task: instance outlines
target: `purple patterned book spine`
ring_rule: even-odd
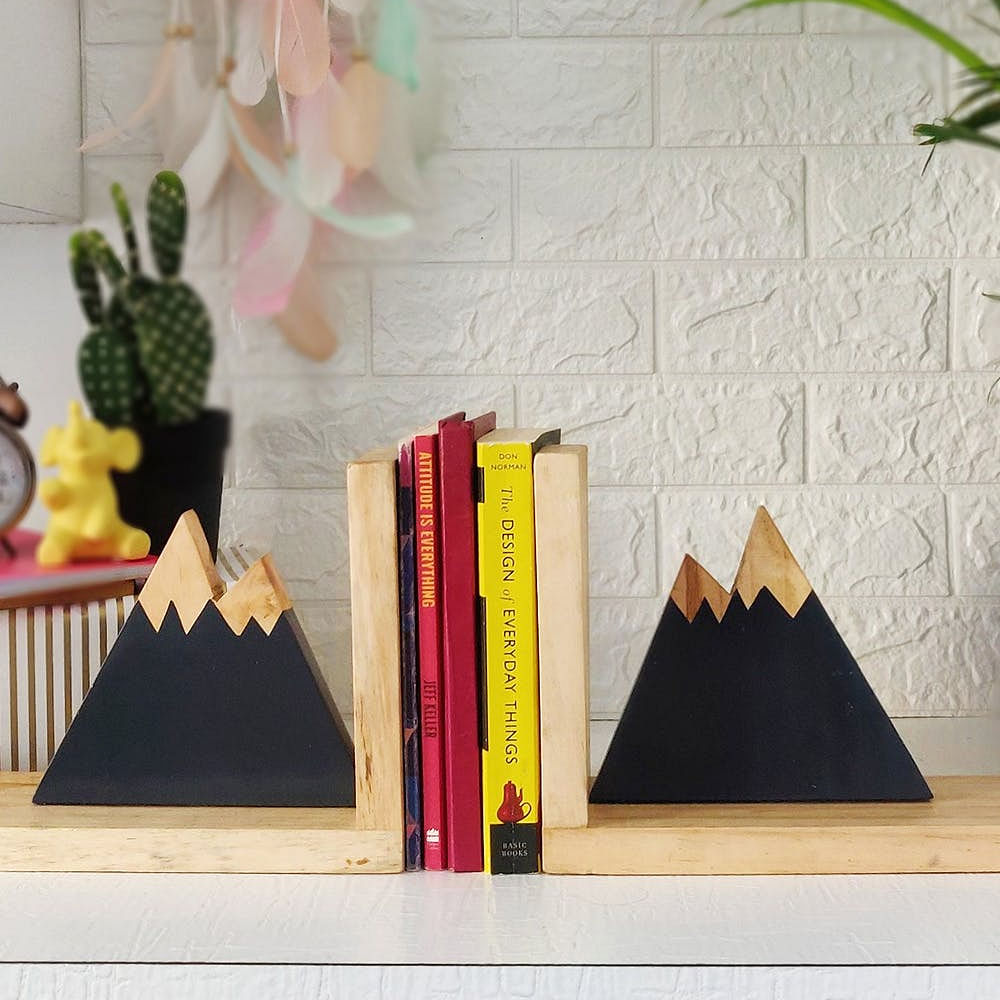
[[[422,868],[422,830],[420,744],[420,706],[418,676],[416,598],[415,519],[412,441],[405,441],[399,447],[397,509],[398,513],[401,660],[402,680],[403,756],[405,823],[405,865],[407,872]]]

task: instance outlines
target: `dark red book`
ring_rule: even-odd
[[[417,582],[417,627],[421,717],[420,734],[422,780],[423,860],[426,870],[445,870],[448,866],[448,853],[445,799],[445,773],[446,741],[443,729],[443,629],[440,590],[442,567],[438,491],[438,442],[441,429],[464,419],[464,412],[446,418],[432,427],[417,433],[413,441],[416,570]]]
[[[439,489],[442,563],[441,596],[443,629],[444,729],[446,748],[445,796],[450,867],[456,871],[483,871],[483,823],[480,739],[476,548],[475,440],[496,427],[496,415],[492,412],[472,420],[443,423],[439,435]]]

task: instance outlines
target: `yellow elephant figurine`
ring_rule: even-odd
[[[59,476],[41,483],[38,495],[52,514],[36,555],[39,565],[54,566],[77,560],[109,558],[140,559],[148,555],[150,547],[149,534],[125,523],[120,517],[116,492],[110,473],[112,469],[127,472],[135,468],[142,456],[139,437],[130,429],[110,430],[97,420],[85,418],[79,402],[70,402],[67,426],[49,429],[42,444],[40,458],[44,466],[58,466]]]

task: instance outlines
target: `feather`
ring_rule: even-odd
[[[190,39],[183,39],[178,46],[175,63],[167,97],[159,105],[157,111],[157,125],[165,166],[175,170],[186,160],[204,132],[212,110],[212,100],[215,90],[214,83],[210,82],[206,85],[199,77],[195,63],[195,49]]]
[[[234,51],[235,67],[229,78],[229,87],[232,97],[240,104],[247,106],[256,106],[263,98],[274,70],[273,61],[273,46],[274,0],[241,0],[237,7]],[[265,28],[269,23],[272,27],[270,35],[265,42]]]
[[[375,162],[381,133],[386,81],[365,57],[355,61],[341,79],[342,99],[332,105],[330,132],[334,153],[345,165],[358,171],[366,170]]]
[[[414,222],[408,214],[399,213],[371,216],[357,216],[346,213],[332,205],[307,207],[302,203],[301,195],[292,179],[297,174],[294,161],[288,173],[284,172],[250,144],[240,129],[231,109],[228,114],[231,134],[244,161],[257,182],[269,193],[280,201],[294,203],[310,212],[316,218],[350,235],[375,239],[390,238],[411,231]]]
[[[328,360],[336,351],[338,344],[337,334],[326,318],[321,286],[312,264],[307,259],[300,272],[285,310],[275,317],[275,321],[289,345],[302,354],[318,362]]]
[[[368,5],[368,0],[333,0],[333,6],[343,13],[352,17],[357,18],[361,16]]]
[[[331,111],[343,97],[340,85],[332,74],[328,72],[326,80],[315,93],[296,101],[292,116],[293,137],[298,154],[297,162],[300,170],[298,185],[302,200],[308,205],[322,205],[330,202],[339,191],[344,181],[344,166],[335,153],[330,139]]]
[[[132,111],[120,126],[111,126],[87,138],[79,147],[79,152],[91,152],[137,127],[149,117],[166,95],[174,70],[179,40],[176,36],[170,36],[162,47],[153,74],[149,91],[139,106]]]
[[[281,162],[279,144],[263,130],[252,111],[243,105],[231,99],[230,111],[238,129],[249,145],[260,155],[276,166]],[[235,139],[230,134],[230,159],[234,166],[249,178],[255,179],[254,175],[244,159]]]
[[[419,84],[419,76],[416,58],[418,33],[416,16],[408,0],[384,0],[379,16],[375,42],[374,63],[378,70],[402,82],[410,91],[417,91]]]
[[[277,69],[278,82],[288,93],[299,97],[308,95],[316,91],[324,81],[330,65],[330,47],[328,26],[316,0],[280,0],[282,7],[280,29],[281,33]]]
[[[179,171],[187,189],[189,204],[196,209],[203,208],[211,199],[224,173],[229,160],[228,94],[224,87],[217,87],[208,122],[202,135]]]
[[[280,202],[261,219],[251,235],[241,257],[232,298],[234,310],[243,317],[271,316],[284,311],[290,301],[297,276],[306,256],[312,237],[314,223],[310,215],[297,205]]]

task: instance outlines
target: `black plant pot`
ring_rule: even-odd
[[[196,512],[204,529],[214,559],[217,553],[225,457],[230,435],[230,416],[228,412],[209,409],[190,424],[167,427],[145,425],[135,428],[142,441],[143,454],[139,466],[129,474],[114,474],[121,515],[125,521],[148,532],[151,538],[151,552],[159,555],[181,514],[190,509]]]

